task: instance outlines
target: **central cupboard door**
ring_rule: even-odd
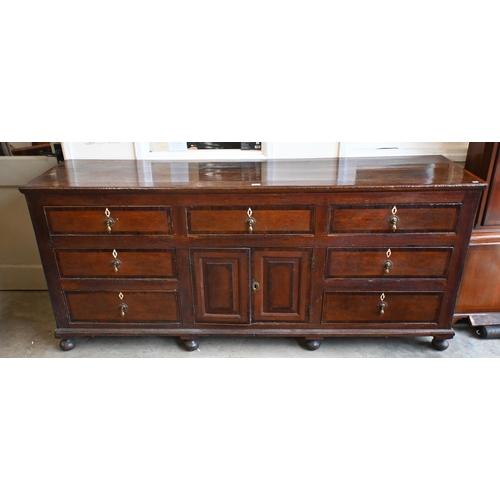
[[[296,250],[242,249],[192,249],[191,255],[195,317],[196,323],[248,324],[254,322],[308,322],[309,308],[311,249]]]

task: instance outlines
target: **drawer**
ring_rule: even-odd
[[[111,207],[44,207],[51,234],[156,234],[167,235],[172,234],[171,207]]]
[[[239,207],[192,207],[187,209],[188,234],[246,234],[250,233],[281,234],[314,234],[314,207],[253,207],[241,206]],[[254,223],[249,226],[249,219],[253,218]]]
[[[437,323],[443,297],[443,293],[429,292],[387,292],[383,294],[379,292],[325,292],[324,297],[322,322],[327,324],[358,323]]]
[[[389,277],[399,278],[406,277],[439,278],[445,278],[448,274],[449,265],[452,253],[452,248],[397,248],[331,248],[327,250],[326,278]]]
[[[430,232],[456,232],[461,208],[461,204],[389,205],[330,206],[330,214],[329,233],[368,233],[372,232],[381,233]]]
[[[103,292],[66,292],[65,295],[71,323],[80,322],[90,323],[94,322],[113,323],[179,323],[180,319],[178,293],[173,291],[163,292],[132,292],[107,291]]]
[[[177,274],[175,255],[175,250],[171,249],[163,250],[114,250],[56,250],[55,254],[61,278],[175,278]]]

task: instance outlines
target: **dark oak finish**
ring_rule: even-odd
[[[500,152],[499,143],[491,142],[470,142],[465,167],[469,171],[488,182],[488,186],[481,199],[474,228],[472,234],[462,283],[455,313],[455,319],[468,317],[473,326],[489,326],[492,332],[500,322]],[[485,329],[478,328],[479,334],[484,337]]]
[[[485,184],[458,165],[440,156],[422,157],[301,160],[280,160],[264,162],[204,162],[66,161],[20,188],[27,200],[44,267],[62,349],[72,349],[76,337],[94,335],[176,335],[187,350],[197,350],[200,337],[210,335],[300,337],[306,349],[316,350],[324,337],[351,336],[431,336],[435,349],[444,349],[453,336],[452,319],[476,209]]]

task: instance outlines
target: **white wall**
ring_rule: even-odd
[[[66,159],[135,159],[136,157],[134,142],[69,142],[63,144],[64,154]],[[337,157],[339,154],[340,142],[267,142],[264,147],[268,158],[316,158]]]
[[[428,155],[442,155],[456,161],[464,161],[466,157],[469,142],[349,142],[341,143],[340,152],[340,156],[345,157],[386,156]]]
[[[46,290],[46,284],[33,229],[25,198],[18,190],[18,186],[24,184],[46,170],[57,164],[55,157],[35,156],[4,157],[0,156],[0,232],[1,236],[0,241],[0,290]]]
[[[273,142],[271,143],[267,143],[267,152],[269,158],[323,158],[338,157],[339,155],[340,142]]]
[[[388,155],[386,156],[417,154],[441,154],[450,158],[461,161],[465,160],[468,143],[464,142],[383,142],[341,142],[266,142],[263,147],[268,158],[322,158],[344,156],[373,156]],[[63,144],[65,159],[136,159],[136,144],[131,142],[69,142]],[[396,148],[394,149],[379,149],[381,148]]]
[[[65,159],[136,159],[135,150],[133,142],[64,142],[62,145]]]
[[[131,142],[70,142],[63,143],[64,155],[66,159],[136,159],[135,147],[135,143]],[[339,142],[267,142],[264,146],[268,158],[316,158],[337,157],[339,153]]]

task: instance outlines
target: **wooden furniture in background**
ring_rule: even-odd
[[[467,318],[473,326],[478,326],[478,333],[483,337],[500,333],[500,157],[499,142],[471,142],[468,151],[465,168],[487,182],[488,186],[481,199],[471,239],[463,280],[461,286],[455,315],[456,319]]]
[[[42,142],[38,143],[34,143],[30,146],[14,148],[10,149],[13,156],[34,156],[48,153],[48,154],[52,153],[52,148],[50,142]]]
[[[310,351],[318,348],[324,337],[385,337],[430,336],[436,350],[444,350],[453,336],[452,319],[474,219],[484,183],[455,163],[440,156],[425,157],[215,162],[65,161],[21,188],[26,197],[43,262],[57,327],[55,335],[64,351],[74,347],[76,337],[106,335],[159,335],[179,337],[188,351],[197,349],[200,337],[213,335],[298,337]]]

